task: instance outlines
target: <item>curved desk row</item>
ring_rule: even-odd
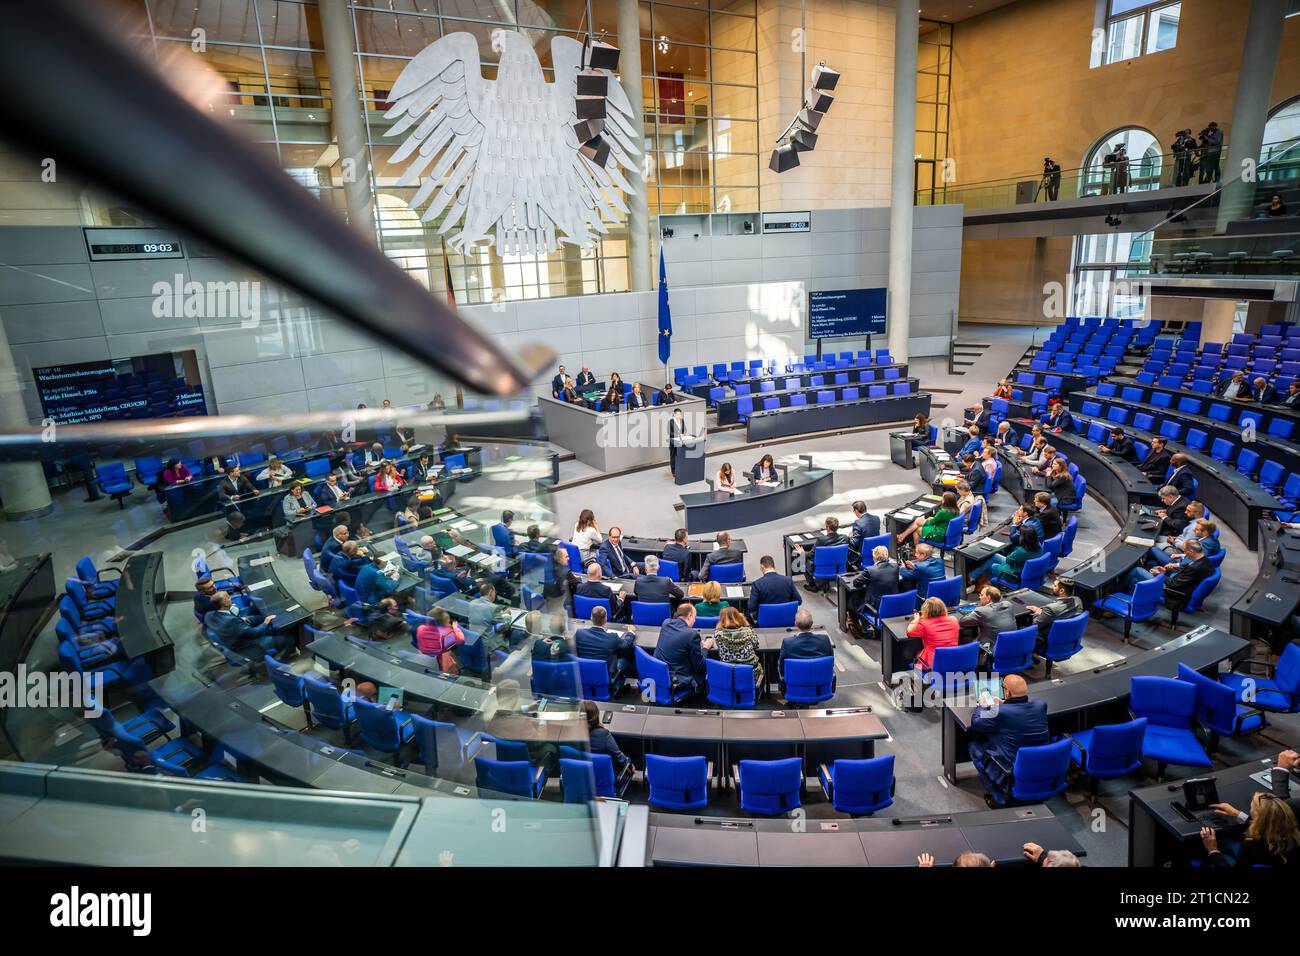
[[[1048,442],[1076,466],[1087,482],[1088,488],[1094,492],[1118,519],[1134,504],[1158,502],[1157,488],[1135,465],[1119,457],[1102,453],[1097,444],[1080,435],[1063,431],[1045,433]],[[1027,429],[1032,422],[1020,421],[1021,429]]]
[[[900,395],[816,404],[754,412],[747,420],[746,439],[750,442],[821,431],[854,428],[869,425],[910,420],[917,414],[930,415],[931,395],[923,392],[909,395]]]
[[[845,389],[856,389],[864,396],[871,386],[886,388],[889,395],[899,383],[909,383],[911,392],[916,393],[919,389],[919,382],[916,378],[908,377],[905,370],[893,378],[885,377],[883,372],[875,370],[864,370],[855,376],[845,373],[808,376],[809,379],[825,379],[820,383],[792,378],[775,380],[786,387],[757,391],[718,400],[715,405],[718,426],[734,424],[742,420],[738,403],[749,398],[752,410],[762,409],[765,399],[776,399],[782,407],[788,407],[792,396],[801,394],[807,397],[809,403],[814,402],[817,391],[833,391],[839,401]],[[845,381],[835,381],[836,377],[842,377]]]
[[[281,502],[283,495],[277,496],[272,515],[272,527],[287,526],[296,553],[300,554],[309,547],[317,547],[316,541],[328,538],[343,516],[347,516],[347,524],[354,529],[360,526],[393,525],[395,514],[403,508],[412,495],[432,494],[434,488],[444,504],[452,498],[460,481],[456,475],[439,476],[433,485],[408,485],[393,492],[369,492],[351,497],[325,510],[318,509],[307,515],[291,519],[284,518]]]
[[[1109,376],[1106,382],[1115,384],[1120,390],[1118,397],[1152,404],[1150,396],[1157,393],[1171,396],[1172,408],[1176,409],[1179,401],[1188,398],[1202,402],[1209,401],[1230,407],[1238,419],[1241,412],[1254,412],[1262,418],[1257,428],[1260,433],[1267,433],[1271,425],[1276,421],[1290,424],[1295,434],[1300,437],[1300,411],[1276,404],[1263,404],[1250,400],[1225,399],[1214,393],[1195,392],[1187,388],[1174,389],[1156,385],[1145,385],[1133,378],[1125,376]],[[1247,383],[1251,382],[1255,376],[1247,372]],[[1128,395],[1123,394],[1126,389],[1135,390],[1140,396],[1131,391]]]
[[[172,640],[163,623],[164,606],[167,594],[164,580],[162,551],[135,553],[121,565],[122,574],[117,591],[116,617],[118,622],[118,635],[124,656],[130,660],[143,659],[154,675],[166,674],[175,667],[175,651]]]
[[[731,493],[714,491],[683,494],[681,500],[685,507],[685,525],[690,533],[719,531],[760,524],[808,510],[834,495],[834,473],[832,469],[800,467],[790,470],[785,481],[769,485],[752,483]]]
[[[1258,547],[1258,523],[1282,505],[1254,481],[1238,472],[1232,466],[1216,461],[1207,454],[1189,449],[1185,444],[1168,441],[1167,451],[1187,454],[1192,471],[1198,482],[1198,498],[1224,523],[1240,532],[1252,549]],[[1148,442],[1156,433],[1125,427],[1126,434]],[[1075,418],[1081,424],[1096,422],[1109,427],[1112,423],[1080,415]]]
[[[665,547],[672,542],[672,539],[654,538],[624,535],[622,541],[623,550],[630,558],[639,564],[648,555],[662,556]],[[690,567],[679,569],[684,579],[689,571],[699,572],[710,553],[717,549],[716,542],[712,538],[703,540],[688,540],[688,548],[691,556]],[[730,547],[746,555],[747,547],[743,539],[733,536]]]
[[[1179,663],[1208,675],[1214,673],[1222,662],[1239,660],[1249,655],[1250,643],[1244,639],[1203,625],[1158,647],[1094,669],[1033,686],[1032,697],[1046,702],[1051,733],[1057,734],[1109,722],[1121,722],[1129,719],[1128,702],[1132,678],[1136,676],[1176,677]],[[974,707],[950,700],[944,703],[941,725],[944,775],[952,782],[956,782],[957,763],[969,761],[968,748]]]
[[[1037,391],[1045,391],[1050,393],[1054,390],[1063,395],[1088,388],[1089,382],[1088,377],[1077,373],[1047,370],[1022,369],[1013,369],[1012,380],[1014,384],[1027,386]],[[1054,389],[1047,387],[1044,383],[1047,378],[1059,378],[1062,384]]]
[[[798,380],[798,388],[811,387],[813,377],[819,377],[833,382],[836,375],[847,374],[851,380],[866,383],[883,379],[884,369],[897,369],[900,378],[908,375],[908,363],[895,363],[875,364],[864,360],[845,366],[820,370],[803,367],[798,371],[786,371],[757,375],[749,375],[742,378],[702,382],[690,387],[689,392],[701,398],[707,398],[710,390],[720,386],[730,386],[733,390],[736,384],[750,384],[752,395],[761,392],[762,384],[768,381],[778,382],[784,387],[789,380]]]
[[[920,854],[931,853],[937,866],[947,866],[965,851],[983,853],[1000,866],[1024,863],[1023,846],[1028,842],[1085,856],[1085,851],[1045,805],[1040,805],[908,818],[861,818],[834,821],[833,826],[811,822],[803,833],[791,829],[789,820],[650,814],[648,859],[656,866],[853,866],[916,867]]]
[[[1259,561],[1259,570],[1255,578],[1232,606],[1230,612],[1230,626],[1232,633],[1249,639],[1266,641],[1276,648],[1284,638],[1283,629],[1300,606],[1300,535],[1285,528],[1275,519],[1259,521],[1257,550]]]

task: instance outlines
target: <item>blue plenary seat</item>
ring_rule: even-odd
[[[801,806],[801,794],[803,782],[803,761],[799,756],[774,760],[741,760],[733,771],[739,794],[740,808],[746,812],[766,816],[772,816],[787,813]]]
[[[590,619],[592,609],[598,606],[604,607],[609,617],[613,616],[610,598],[590,598],[575,594],[574,599],[574,616],[583,619]]]
[[[1180,662],[1178,668],[1177,679],[1196,687],[1195,718],[1210,733],[1209,752],[1213,753],[1217,748],[1218,738],[1222,736],[1237,737],[1262,730],[1267,724],[1264,711],[1254,706],[1238,702],[1233,688],[1203,674]]]
[[[722,707],[735,708],[746,708],[753,707],[756,701],[753,666],[746,664],[733,664],[707,657],[706,662],[707,696],[708,700]]]
[[[1146,717],[1147,725],[1143,740],[1143,757],[1156,761],[1161,777],[1168,764],[1206,768],[1213,766],[1195,733],[1196,688],[1178,679],[1149,676],[1136,676],[1131,679],[1130,708],[1135,717]]]
[[[705,808],[708,803],[709,768],[707,759],[703,756],[675,757],[648,753],[645,758],[645,773],[649,792],[647,800],[650,805],[670,810],[692,810]]]
[[[1232,672],[1221,676],[1222,682],[1233,689],[1239,702],[1251,705],[1263,710],[1281,713],[1292,713],[1300,711],[1300,647],[1293,643],[1286,646],[1276,665],[1260,660],[1239,662]],[[1238,673],[1236,668],[1245,663],[1265,665],[1269,676],[1260,677]]]
[[[882,622],[888,619],[913,615],[917,605],[917,590],[911,590],[882,596],[878,607],[874,608],[864,604],[858,613],[859,618],[863,624],[879,634],[882,628]]]
[[[412,739],[414,726],[410,716],[399,710],[391,711],[386,707],[358,698],[354,703],[359,736],[366,745],[397,757],[400,764],[402,747]]]
[[[690,688],[680,686],[674,687],[670,669],[666,663],[653,657],[638,646],[634,649],[638,680],[638,685],[644,699],[660,705],[667,705],[686,698],[690,693]]]
[[[832,580],[845,572],[847,567],[849,545],[820,546],[814,550],[812,575],[815,580]]]
[[[937,689],[945,696],[965,690],[969,685],[977,669],[980,649],[978,642],[973,641],[966,644],[950,647],[939,647],[934,650],[932,667],[924,671],[922,679],[925,685],[932,689]]]
[[[1100,726],[1071,733],[1066,736],[1072,744],[1071,759],[1091,781],[1091,788],[1094,795],[1101,780],[1118,778],[1137,772],[1142,766],[1142,746],[1147,725],[1145,716],[1124,723]]]
[[[709,567],[709,579],[721,583],[741,583],[744,579],[744,572],[743,561],[727,564],[715,564]]]
[[[790,658],[785,661],[782,680],[785,699],[791,704],[814,704],[830,699],[834,692],[834,656],[816,658]]]
[[[1059,619],[1053,622],[1049,630],[1043,655],[1045,663],[1045,676],[1050,676],[1054,664],[1071,658],[1083,649],[1083,641],[1089,616],[1087,610],[1073,617]]]
[[[532,664],[531,687],[533,694],[539,697],[558,698],[573,700],[580,698],[581,681],[577,661],[561,661],[551,662],[534,660]]]
[[[1001,632],[997,634],[992,651],[993,655],[991,667],[993,672],[1003,675],[1020,673],[1032,667],[1034,663],[1034,650],[1037,638],[1037,626],[1032,625],[1017,630]]]
[[[1150,620],[1155,614],[1164,597],[1165,576],[1161,574],[1150,579],[1138,582],[1130,595],[1114,594],[1107,596],[1096,602],[1094,606],[1122,617],[1124,621],[1124,640],[1129,641],[1132,623]]]
[[[124,465],[118,461],[95,467],[95,480],[101,493],[109,496],[119,504],[119,508],[124,508],[124,499],[132,493],[134,486],[126,472]]]
[[[823,791],[830,798],[833,808],[839,812],[854,815],[870,815],[891,805],[896,788],[894,772],[895,755],[863,759],[838,759],[827,765],[822,763],[819,774]]]
[[[483,757],[475,757],[476,785],[479,790],[516,796],[528,799],[535,799],[540,796],[544,788],[547,775],[545,766],[534,767],[526,760],[499,760]]]
[[[799,607],[799,602],[793,601],[779,604],[764,604],[759,606],[756,624],[757,627],[794,627],[796,613]]]
[[[986,758],[998,766],[1006,775],[993,794],[995,801],[1003,805],[1015,803],[1040,803],[1064,791],[1068,785],[1067,776],[1071,762],[1072,742],[1067,738],[1052,743],[1038,746],[1022,747],[1018,750],[1013,764],[1009,767],[995,754],[989,753]]]

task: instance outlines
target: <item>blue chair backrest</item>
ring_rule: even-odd
[[[550,662],[535,660],[532,663],[532,674],[531,685],[533,693],[540,697],[551,697],[569,699],[579,699],[581,685],[577,661],[568,661]]]
[[[1190,684],[1176,679],[1152,676],[1136,676],[1131,679],[1130,696],[1130,708],[1136,716],[1146,717],[1152,725],[1189,729],[1195,714],[1196,688]]]
[[[1130,606],[1130,612],[1134,620],[1142,620],[1153,616],[1164,595],[1165,576],[1161,574],[1153,578],[1138,582],[1133,591]]]
[[[1235,689],[1201,674],[1181,661],[1178,666],[1177,679],[1189,684],[1196,689],[1194,717],[1214,731],[1229,736],[1234,735],[1234,723],[1237,710],[1237,702]]]
[[[1084,771],[1098,777],[1113,778],[1135,772],[1142,766],[1142,746],[1148,721],[1143,716],[1124,723],[1098,726],[1093,728],[1089,748],[1086,753],[1083,765]]]
[[[595,659],[577,658],[582,695],[583,699],[606,701],[610,699],[611,691],[608,666],[604,660]]]
[[[798,659],[794,658],[787,659],[784,666],[784,674],[786,686],[786,699],[793,703],[813,703],[830,699],[833,693],[834,669],[834,656],[827,657]]]
[[[1185,613],[1195,613],[1201,610],[1204,602],[1219,584],[1221,579],[1221,571],[1217,566],[1212,574],[1198,584],[1194,589],[1183,609]]]
[[[741,583],[744,579],[744,570],[743,561],[727,564],[714,564],[709,569],[710,580],[722,583]]]
[[[1040,556],[1026,561],[1023,566],[1020,577],[1020,584],[1022,588],[1034,590],[1041,588],[1053,560],[1051,553],[1045,553]]]
[[[709,657],[705,662],[708,688],[707,699],[723,707],[752,707],[755,703],[755,691],[753,669],[751,665],[730,664]]]
[[[1049,630],[1046,644],[1045,657],[1053,661],[1064,661],[1082,650],[1084,634],[1087,628],[1088,614],[1086,611],[1073,617],[1060,619],[1053,622]]]
[[[276,695],[282,702],[291,707],[302,707],[306,701],[303,685],[303,678],[293,673],[290,669],[279,662],[269,654],[265,654],[264,659],[266,669]]]
[[[980,649],[978,642],[972,641],[963,645],[935,648],[931,672],[936,675],[956,675],[972,673],[976,671]]]
[[[929,582],[926,592],[926,598],[941,598],[947,607],[956,607],[960,602],[963,579],[959,577],[952,577],[936,581]]]
[[[1019,673],[1033,666],[1034,658],[1034,649],[1037,637],[1037,626],[1032,625],[1013,631],[1005,631],[998,634],[994,643],[992,667],[993,672],[1000,674],[1010,674]]]
[[[612,616],[612,610],[609,599],[603,598],[590,598],[579,595],[574,595],[574,607],[575,617],[583,619],[590,619],[592,609],[598,606],[605,607],[608,616]]]
[[[1066,776],[1069,769],[1072,745],[1070,739],[1063,739],[1051,744],[1021,748],[1017,753],[1013,769],[1014,781],[1012,796],[1021,801],[1041,801],[1063,791],[1067,784]]]
[[[352,704],[344,701],[342,695],[337,688],[323,680],[308,675],[303,678],[304,693],[311,707],[314,718],[320,723],[333,729],[341,729],[355,718],[355,710]]]
[[[689,809],[704,805],[707,801],[708,760],[703,756],[674,757],[656,754],[646,754],[646,776],[649,787],[648,802],[653,805],[674,809]]]
[[[800,792],[802,788],[803,762],[799,756],[775,760],[739,760],[740,788],[740,803],[742,810],[752,813],[771,815],[787,812],[801,806]]]
[[[668,578],[673,581],[680,581],[680,570],[678,562],[661,558],[659,561],[659,574]]]
[[[1258,469],[1260,458],[1259,454],[1248,449],[1242,448],[1238,456],[1236,466],[1239,472],[1246,475],[1253,475]]]
[[[354,703],[360,736],[367,745],[384,752],[396,752],[401,746],[401,739],[399,729],[399,719],[403,722],[408,719],[401,711],[390,711],[387,707],[359,698]]]
[[[431,775],[441,768],[456,770],[464,765],[465,753],[456,726],[450,722],[438,721],[413,713],[407,713],[406,718],[412,721],[412,738],[416,744],[420,760]]]
[[[562,793],[565,803],[590,803],[596,796],[613,798],[617,796],[612,760],[607,754],[585,754],[582,758],[561,756],[560,760]],[[562,753],[572,751],[574,748],[562,747]]]
[[[475,757],[476,785],[479,790],[529,798],[533,797],[532,785],[535,773],[530,763],[526,761],[501,761],[483,757]]]
[[[631,605],[633,624],[654,627],[659,627],[671,617],[671,607],[668,602],[654,603],[649,602],[633,601]]]
[[[814,552],[813,577],[819,579],[828,579],[833,578],[846,571],[849,545],[842,545],[817,547]]]
[[[655,658],[638,646],[635,650],[636,667],[644,698],[657,704],[665,705],[673,702],[671,671],[666,663]],[[649,698],[645,696],[649,690]]]
[[[891,804],[894,785],[894,770],[895,756],[890,754],[885,756],[863,759],[836,759],[833,765],[834,781],[832,805],[838,812],[855,814],[872,813]]]
[[[554,582],[553,563],[551,555],[543,553],[529,552],[523,552],[521,556],[521,573],[524,581],[536,584],[550,584]]]
[[[780,604],[764,604],[759,606],[756,624],[759,627],[787,627],[794,626],[795,618],[800,602],[793,601]]]
[[[882,596],[878,608],[878,617],[882,620],[909,615],[915,611],[917,599],[917,589],[912,589],[907,591]]]

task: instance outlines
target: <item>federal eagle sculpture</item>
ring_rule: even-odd
[[[582,68],[582,43],[570,37],[556,36],[550,42],[554,81],[547,82],[532,44],[524,33],[496,28],[491,34],[492,48],[500,55],[495,81],[483,78],[477,38],[466,32],[451,33],[430,44],[404,68],[389,96],[393,105],[384,116],[394,122],[386,135],[407,137],[391,158],[397,164],[410,161],[397,185],[419,187],[408,204],[416,210],[427,203],[421,220],[435,223],[452,248],[463,252],[482,240],[494,243],[499,254],[539,253],[558,249],[560,242],[586,246],[627,208],[623,196],[634,191],[622,171],[631,169],[640,150],[631,125],[632,108],[616,76],[609,75],[604,136],[611,150],[603,167],[581,153],[575,129],[577,76]]]

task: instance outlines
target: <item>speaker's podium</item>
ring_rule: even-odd
[[[693,436],[683,435],[677,453],[675,475],[675,484],[683,485],[704,481],[705,435]]]

